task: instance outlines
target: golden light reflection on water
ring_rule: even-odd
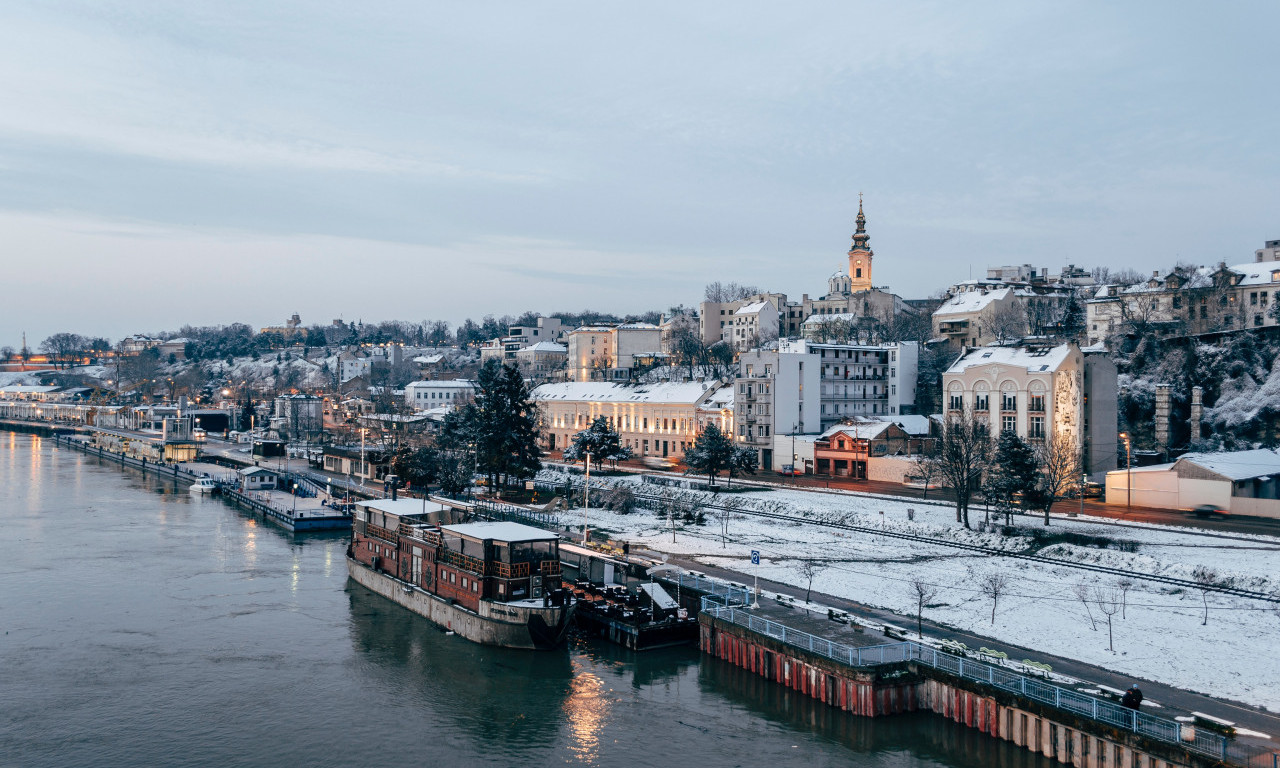
[[[256,556],[258,528],[256,522],[252,519],[248,519],[245,534],[244,543],[245,565],[250,568],[256,565]]]
[[[291,576],[290,591],[296,594],[298,590],[301,567],[297,556],[295,552],[293,559],[291,571]]]
[[[589,672],[580,672],[571,680],[569,695],[564,705],[570,736],[569,751],[582,763],[594,763],[599,759],[600,739],[610,705],[602,679]]]

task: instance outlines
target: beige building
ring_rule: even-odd
[[[987,421],[992,435],[1011,430],[1034,445],[1042,445],[1061,434],[1066,436],[1081,454],[1089,475],[1097,480],[1116,465],[1117,417],[1117,386],[1115,365],[1104,355],[1085,355],[1073,342],[1053,347],[981,347],[967,352],[943,374],[944,406],[948,417],[970,411],[979,419]]]
[[[647,323],[628,323],[619,325],[601,325],[585,326],[574,330],[568,336],[567,355],[569,378],[575,381],[628,381],[631,377],[631,372],[642,362],[662,355],[662,331],[658,326]]]
[[[1277,325],[1277,318],[1272,312],[1280,286],[1280,261],[1263,260],[1239,265],[1177,269],[1163,275],[1155,272],[1149,280],[1130,286],[1103,285],[1097,288],[1092,299],[1086,302],[1087,335],[1090,344],[1104,343],[1117,334],[1147,334],[1185,335],[1220,332]],[[1274,255],[1277,250],[1258,250],[1260,256]]]
[[[532,396],[539,406],[539,427],[544,439],[544,448],[549,451],[564,451],[577,433],[588,428],[597,417],[603,416],[620,435],[622,444],[631,448],[637,457],[652,456],[680,459],[706,424],[715,422],[727,434],[733,434],[733,390],[713,380],[709,382],[667,383],[648,385],[630,385],[601,382],[571,382],[541,385],[533,390]]]
[[[540,341],[517,351],[515,357],[521,372],[527,381],[535,385],[546,383],[563,381],[565,379],[568,353],[566,345],[550,341]]]

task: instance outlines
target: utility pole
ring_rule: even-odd
[[[591,452],[586,452],[586,472],[584,488],[583,527],[583,538],[582,542],[585,546],[589,540],[588,531],[588,522],[587,517],[589,505],[589,488],[590,476]]]
[[[1126,511],[1131,511],[1132,495],[1131,453],[1131,443],[1129,434],[1123,431],[1120,436],[1124,443],[1126,454],[1126,490],[1127,494]]]

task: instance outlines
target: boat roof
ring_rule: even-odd
[[[511,543],[516,542],[559,539],[557,534],[534,527],[512,522],[478,522],[474,523],[441,526],[440,530],[474,539],[503,541]]]

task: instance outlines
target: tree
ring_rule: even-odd
[[[758,455],[755,449],[745,446],[735,446],[732,451],[727,469],[730,487],[734,475],[754,475],[758,469]]]
[[[1028,322],[1027,313],[1023,305],[1016,301],[1000,306],[994,310],[989,319],[981,322],[980,334],[990,337],[1000,344],[1020,338],[1026,335],[1028,331]]]
[[[435,442],[434,469],[435,479],[441,486],[442,493],[452,496],[456,496],[466,491],[471,485],[476,464],[474,445],[476,440],[474,405],[469,404],[461,409],[450,411],[445,415]]]
[[[992,572],[983,577],[980,583],[980,588],[983,594],[992,600],[992,609],[991,622],[993,626],[999,599],[1006,591],[1008,584],[1007,576],[1001,572]]]
[[[632,450],[628,447],[622,445],[619,433],[613,428],[606,417],[598,416],[587,429],[576,434],[571,445],[564,451],[564,459],[571,461],[586,460],[589,455],[599,467],[606,460],[614,463],[631,458]]]
[[[55,334],[45,339],[40,345],[41,350],[45,352],[57,368],[60,364],[64,369],[73,361],[77,353],[85,349],[88,344],[88,339],[78,334],[64,332]]]
[[[974,488],[987,468],[991,445],[986,425],[974,417],[972,410],[966,409],[963,413],[947,420],[940,440],[938,463],[940,477],[952,489],[955,496],[957,522],[962,522],[966,528],[970,527],[969,508]]]
[[[917,604],[917,621],[918,637],[922,638],[922,615],[924,607],[937,597],[937,588],[921,579],[917,577],[912,579],[909,583],[910,591]]]
[[[474,448],[478,469],[488,477],[491,489],[503,487],[512,478],[523,480],[534,475],[541,467],[536,405],[529,397],[529,390],[517,367],[490,360],[479,372],[474,402],[466,407],[467,418],[473,421]]]
[[[1011,524],[1011,515],[1019,497],[1025,499],[1031,495],[1036,487],[1039,464],[1035,452],[1028,443],[1011,430],[1001,432],[997,441],[993,458],[983,486],[984,497],[996,507],[996,512],[1005,514],[1007,522]]]
[[[1082,581],[1075,586],[1073,591],[1075,595],[1086,609],[1086,613],[1090,621],[1092,630],[1096,632],[1096,622],[1093,617],[1089,602],[1090,600],[1090,590],[1089,586],[1086,582]]]
[[[436,450],[430,446],[420,446],[416,447],[402,446],[392,458],[392,467],[395,473],[408,483],[421,487],[425,494],[427,486],[436,481]]]
[[[914,456],[912,460],[912,468],[913,476],[919,478],[924,486],[922,498],[927,499],[928,490],[932,482],[940,478],[941,470],[938,458],[922,453]]]
[[[821,572],[827,568],[829,564],[821,561],[813,560],[805,560],[801,562],[799,569],[801,575],[806,581],[806,603],[810,602],[813,579]]]
[[[734,445],[713,421],[708,424],[698,435],[693,447],[685,452],[684,459],[690,473],[708,475],[710,485],[714,486],[717,476],[728,468],[732,460]]]
[[[1127,602],[1127,593],[1135,584],[1134,580],[1126,577],[1117,580],[1116,585],[1121,594],[1121,611],[1122,619],[1126,618]]]
[[[1063,496],[1066,490],[1074,484],[1079,484],[1083,474],[1083,470],[1080,454],[1073,440],[1065,433],[1059,432],[1042,444],[1037,452],[1041,480],[1037,499],[1042,506],[1044,517],[1044,525],[1050,525],[1050,511],[1054,503]]]
[[[742,300],[761,292],[757,287],[748,285],[741,285],[735,282],[722,283],[718,281],[706,285],[704,292],[705,301],[717,303],[724,303]]]
[[[1202,598],[1204,605],[1204,610],[1202,626],[1207,625],[1208,612],[1207,597],[1208,592],[1213,590],[1218,584],[1218,575],[1217,571],[1209,567],[1201,565],[1194,568],[1192,574],[1192,579],[1200,590],[1202,594]]]
[[[1106,616],[1108,632],[1109,651],[1114,652],[1113,629],[1113,616],[1122,609],[1122,599],[1118,590],[1097,588],[1094,591],[1094,600],[1100,611]]]

